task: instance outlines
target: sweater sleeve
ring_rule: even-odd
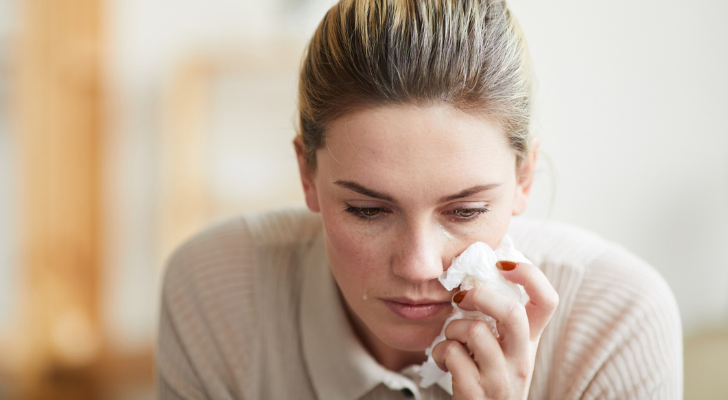
[[[559,376],[558,390],[561,394],[554,398],[562,399],[682,399],[682,335],[680,317],[675,299],[667,284],[657,272],[644,262],[621,248],[615,247],[590,263],[575,297],[571,312],[563,332],[562,372]]]
[[[201,400],[207,398],[203,391],[199,378],[192,365],[191,361],[186,353],[175,323],[170,314],[170,307],[168,303],[168,296],[164,296],[161,305],[157,360],[158,368],[158,389],[160,399],[171,400]]]
[[[239,382],[249,383],[255,376],[256,353],[257,327],[253,260],[245,224],[239,219],[207,230],[189,241],[174,253],[166,267],[163,285],[157,348],[157,377],[160,400],[238,399],[253,398]]]

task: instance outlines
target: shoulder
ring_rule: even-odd
[[[186,286],[183,282],[200,284],[211,280],[218,281],[237,276],[256,266],[256,260],[262,252],[283,251],[310,245],[321,230],[320,217],[302,208],[292,208],[257,214],[243,215],[219,222],[200,232],[185,242],[171,255],[165,269],[165,286]]]
[[[320,217],[303,209],[288,209],[253,215],[240,216],[216,224],[194,236],[178,248],[169,259],[164,273],[158,341],[158,370],[161,384],[179,391],[205,386],[211,392],[223,392],[234,387],[238,394],[246,393],[246,398],[257,398],[257,386],[249,384],[258,380],[259,366],[264,364],[265,343],[277,332],[295,332],[296,300],[291,298],[296,293],[302,261],[314,245],[321,232]],[[293,306],[270,313],[271,304],[292,304]]]
[[[682,390],[681,325],[677,305],[669,286],[653,267],[621,246],[608,241],[589,231],[563,223],[526,220],[519,220],[512,228],[510,233],[519,249],[543,271],[559,294],[561,302],[542,338],[543,351],[539,350],[544,376],[537,380],[543,380],[543,390],[550,386],[551,397],[570,398],[594,397],[599,398],[678,398]]]
[[[282,247],[303,244],[312,240],[319,234],[322,228],[320,216],[314,214],[303,208],[290,208],[255,214],[240,215],[214,224],[187,240],[175,251],[170,259],[170,265],[181,259],[192,258],[196,259],[213,257],[217,254],[228,254],[263,247]]]
[[[536,220],[519,217],[513,219],[508,233],[512,238],[517,249],[523,252],[535,265],[558,264],[565,268],[578,269],[582,270],[596,258],[615,245],[587,230],[571,225],[555,221]]]
[[[602,393],[604,397],[619,398],[679,398],[682,392],[682,328],[677,304],[671,289],[659,273],[645,262],[622,247],[615,246],[588,265],[579,289],[574,298],[564,338],[570,361],[569,369],[584,377],[581,383],[571,390],[593,394]]]
[[[674,306],[675,302],[670,288],[655,268],[620,245],[609,241],[590,231],[561,222],[520,219],[515,221],[509,233],[518,249],[547,275],[552,283],[568,295],[580,295],[570,300],[587,302],[591,299],[609,299],[612,306],[642,302]]]
[[[579,303],[598,305],[602,300],[612,309],[629,308],[632,315],[643,307],[661,307],[676,308],[674,297],[669,287],[657,270],[643,260],[620,245],[606,240],[587,230],[560,222],[519,219],[509,231],[518,249],[548,276],[553,284],[564,287],[564,280],[570,281],[569,290],[573,298],[568,304]]]
[[[273,284],[267,275],[283,270],[295,270],[303,255],[312,245],[321,232],[320,217],[301,208],[239,216],[214,224],[183,243],[170,257],[165,268],[162,294],[163,306],[170,311],[178,310],[192,316],[191,308],[198,313],[219,315],[223,317],[237,316],[246,307],[253,310],[255,306],[255,293],[267,290],[266,285]],[[295,280],[287,279],[278,285],[293,285]]]

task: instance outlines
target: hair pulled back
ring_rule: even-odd
[[[300,132],[307,162],[312,169],[316,169],[316,151],[325,145],[327,124],[348,113],[361,109],[385,105],[410,104],[421,106],[447,104],[467,112],[482,113],[497,122],[505,131],[519,161],[529,152],[532,80],[527,46],[520,27],[503,0],[342,0],[329,10],[311,39],[301,67],[299,87],[299,106]]]

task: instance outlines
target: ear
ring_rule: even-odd
[[[517,183],[512,215],[519,215],[525,211],[527,204],[528,196],[530,192],[533,181],[540,143],[539,138],[533,138],[532,147],[530,153],[526,155],[520,165],[517,167],[516,174]]]
[[[300,176],[304,192],[306,203],[309,209],[314,212],[320,212],[320,207],[318,199],[318,195],[314,180],[314,175],[305,157],[305,148],[300,136],[297,136],[293,142],[297,158]]]

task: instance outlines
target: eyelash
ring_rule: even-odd
[[[365,221],[373,221],[379,217],[381,213],[388,213],[385,209],[378,207],[355,207],[347,204],[347,207],[344,211],[355,216],[355,217]],[[477,219],[480,215],[490,211],[487,207],[481,207],[479,208],[462,208],[453,210],[448,212],[456,221],[468,222]],[[470,213],[474,213],[473,215],[466,217],[459,216],[456,212]],[[378,211],[372,215],[365,214],[365,212],[374,210]]]

